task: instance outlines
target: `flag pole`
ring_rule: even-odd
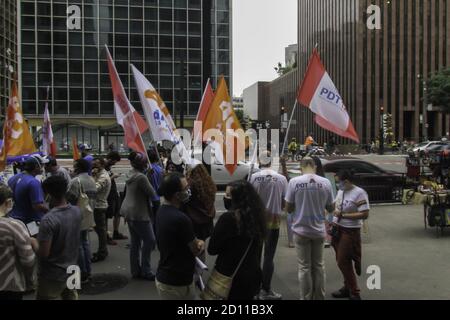
[[[258,145],[258,141],[256,141],[255,146],[255,148],[252,156],[251,163],[248,176],[248,182],[250,182],[253,174],[253,169],[254,169],[258,156],[257,158],[259,143]]]
[[[282,151],[281,155],[284,156],[285,154],[285,150],[287,142],[289,135],[289,133],[290,129],[294,114],[298,105],[298,101],[296,98],[295,102],[291,115],[288,126],[284,140]]]
[[[49,94],[50,86],[47,86],[46,102],[47,104],[49,101]]]

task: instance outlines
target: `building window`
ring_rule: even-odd
[[[160,0],[159,3],[160,7],[166,7],[171,8],[173,5],[172,0]]]
[[[177,8],[186,8],[187,6],[187,0],[174,0],[174,7]]]

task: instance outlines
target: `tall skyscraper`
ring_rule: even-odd
[[[298,82],[302,81],[309,57],[316,43],[324,64],[333,79],[345,102],[362,142],[367,143],[378,136],[381,122],[381,108],[392,116],[392,124],[395,140],[409,139],[438,139],[450,131],[450,115],[446,115],[429,105],[426,99],[426,81],[434,72],[450,67],[450,0],[396,0],[392,1],[372,0],[298,0],[298,41],[299,45]],[[297,135],[302,137],[313,130],[318,141],[327,141],[329,133],[319,129],[315,124],[312,114],[302,107],[297,117]],[[368,16],[367,11],[370,5],[376,5],[380,10],[381,29],[369,29],[367,25]]]
[[[175,118],[179,118],[182,109],[186,118],[185,126],[191,126],[200,102],[204,85],[210,76],[214,82],[221,73],[231,82],[231,0],[95,0],[73,1],[55,0],[49,1],[23,0],[21,4],[22,95],[24,112],[33,128],[40,126],[46,95],[46,86],[51,86],[50,108],[58,141],[68,141],[76,134],[83,143],[85,141],[97,148],[100,141],[105,146],[111,141],[120,143],[120,130],[116,132],[112,94],[106,61],[104,45],[108,45],[129,98],[137,110],[142,110],[130,69],[130,62],[144,73],[160,93]],[[79,10],[81,28],[77,29],[77,12]],[[72,30],[67,24],[68,18],[72,24]]]
[[[10,86],[12,77],[11,71],[17,71],[17,12],[16,7],[17,1],[13,0],[2,0],[0,3],[0,111],[2,115],[4,109],[8,103]]]

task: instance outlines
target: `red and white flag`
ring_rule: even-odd
[[[43,154],[46,155],[50,155],[53,157],[57,156],[56,155],[56,144],[55,142],[51,124],[49,112],[48,107],[48,100],[45,105],[44,118],[44,122],[42,131],[43,135]],[[47,90],[47,100],[48,98],[48,88]]]
[[[107,55],[109,73],[111,81],[114,99],[115,111],[118,124],[122,126],[125,136],[125,142],[128,147],[136,152],[140,152],[146,155],[146,149],[141,136],[141,133],[148,130],[148,125],[136,111],[127,98],[126,94],[107,46],[105,44]]]
[[[196,119],[196,123],[193,125],[197,126],[203,123],[206,119],[209,110],[214,99],[215,95],[214,91],[211,85],[210,79],[208,79],[203,95],[199,108],[199,110]],[[198,132],[197,136],[194,137],[194,145],[198,145],[201,144],[202,140],[202,128],[196,128],[198,129],[193,132]]]
[[[306,74],[299,92],[298,99],[299,103],[309,108],[316,115],[315,118],[316,123],[323,128],[339,135],[353,140],[359,143],[360,141],[358,135],[355,130],[343,101],[339,93],[321,61],[318,52],[314,49],[307,69]]]

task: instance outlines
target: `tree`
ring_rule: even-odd
[[[238,119],[242,126],[244,123],[244,111],[240,109],[236,110],[235,109],[235,113]]]
[[[447,70],[442,70],[433,75],[427,82],[427,100],[432,104],[437,107],[442,107],[444,112],[450,113],[450,69],[445,69]]]
[[[287,65],[283,67],[281,62],[279,62],[276,68],[275,66],[274,69],[280,77],[290,72],[296,68],[297,68],[297,64],[295,61],[295,63],[291,65]]]

